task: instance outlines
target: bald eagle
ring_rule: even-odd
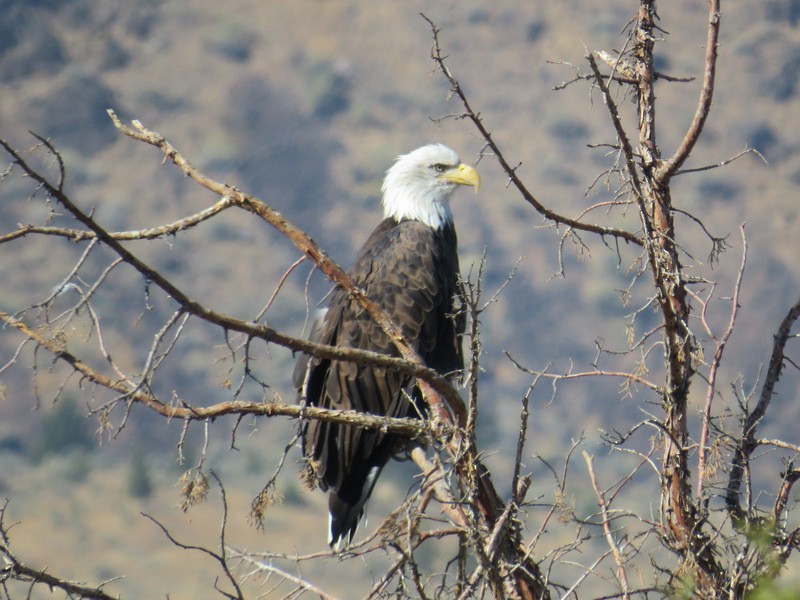
[[[443,144],[429,144],[400,157],[386,173],[382,188],[384,218],[365,243],[349,273],[354,283],[387,312],[429,366],[448,377],[457,377],[464,368],[460,337],[464,330],[464,315],[459,313],[459,293],[457,239],[448,199],[459,184],[479,188],[480,180],[475,168],[461,163],[456,153]],[[395,434],[311,420],[302,424],[301,436],[303,456],[320,489],[329,492],[329,545],[339,548],[343,542],[350,543],[380,472],[391,457],[404,449],[403,439]],[[312,357],[303,354],[295,365],[294,382],[299,401],[309,406],[358,411],[394,417],[425,416],[420,392],[413,377],[386,368]],[[338,287],[330,296],[327,309],[311,330],[311,340],[322,344],[368,350],[398,357],[399,351],[377,323]]]

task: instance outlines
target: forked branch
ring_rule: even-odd
[[[743,509],[739,498],[745,471],[749,464],[750,458],[760,443],[756,439],[756,430],[758,424],[766,414],[775,392],[775,387],[780,379],[784,364],[786,344],[792,336],[792,330],[795,324],[800,317],[800,298],[796,303],[791,307],[783,319],[774,338],[770,361],[760,395],[755,407],[745,416],[742,431],[742,436],[735,449],[726,492],[726,507],[732,518],[738,522],[749,517]]]
[[[709,15],[707,32],[703,82],[694,117],[680,145],[672,157],[661,163],[656,172],[655,177],[662,185],[666,185],[674,174],[679,170],[691,153],[699,139],[710,111],[713,97],[718,51],[718,41],[721,15],[720,6],[720,0],[708,0]]]
[[[491,133],[484,124],[480,114],[474,111],[466,94],[446,63],[447,56],[443,52],[439,39],[440,28],[426,15],[420,14],[430,25],[433,38],[432,58],[451,87],[452,92],[458,97],[464,109],[464,113],[460,117],[471,121],[492,152],[511,182],[523,198],[527,202],[545,218],[559,224],[564,225],[573,229],[621,239],[639,246],[643,245],[642,240],[635,234],[625,230],[582,222],[562,215],[550,209],[541,202],[530,192],[517,173],[517,167],[512,167],[495,141]]]

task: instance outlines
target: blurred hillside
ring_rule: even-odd
[[[119,136],[105,113],[106,107],[162,133],[197,167],[264,200],[311,234],[343,266],[380,219],[379,192],[383,173],[396,155],[433,140],[456,147],[465,162],[475,163],[483,145],[465,121],[441,118],[461,111],[430,59],[431,33],[421,10],[439,26],[449,65],[503,150],[540,201],[572,216],[614,194],[601,184],[585,192],[614,158],[586,145],[615,141],[599,95],[580,83],[553,91],[583,67],[585,50],[620,48],[620,32],[637,8],[634,2],[487,3],[471,0],[431,3],[298,0],[288,2],[144,0],[122,3],[81,0],[0,0],[0,135],[22,149],[35,145],[29,130],[51,138],[67,160],[67,192],[109,229],[138,229],[168,222],[206,207],[215,199],[184,179],[153,150]],[[750,154],[723,168],[677,177],[674,190],[678,207],[700,218],[714,235],[727,236],[732,247],[717,265],[704,264],[698,274],[720,282],[719,296],[728,296],[740,261],[739,225],[746,222],[749,252],[739,325],[727,350],[722,382],[742,377],[745,390],[754,386],[779,320],[800,289],[800,202],[800,1],[770,0],[758,3],[725,3],[715,101],[706,130],[688,169],[721,162],[750,146],[760,150],[769,166]],[[506,358],[505,351],[532,369],[585,370],[596,355],[595,339],[622,348],[627,318],[647,289],[637,290],[631,307],[620,302],[635,254],[627,247],[617,252],[590,238],[587,249],[564,246],[565,277],[558,277],[560,232],[550,228],[512,191],[491,156],[478,164],[484,182],[479,196],[460,192],[454,204],[464,273],[487,251],[486,290],[495,291],[519,262],[514,279],[483,317],[482,437],[501,489],[505,491],[518,424],[518,404],[531,380]],[[124,434],[89,452],[86,486],[59,484],[58,465],[29,462],[58,377],[41,364],[40,411],[31,386],[31,351],[0,375],[6,398],[0,405],[0,494],[11,498],[10,513],[23,524],[17,536],[30,555],[56,572],[77,566],[35,542],[46,534],[82,542],[77,552],[101,551],[142,521],[120,488],[119,476],[137,450],[155,466],[159,517],[216,524],[218,516],[176,514],[175,463],[180,427],[136,409]],[[196,299],[220,311],[252,320],[297,256],[288,243],[251,216],[227,213],[174,239],[131,246]],[[598,428],[623,430],[641,418],[637,402],[621,397],[616,381],[563,385],[552,403],[550,388],[537,391],[529,453],[557,458],[568,441],[585,433],[590,445],[598,443]],[[240,505],[232,520],[252,550],[264,539],[244,523],[249,499],[261,489],[290,433],[285,423],[254,423],[241,452],[228,451],[226,423],[216,424],[215,468]],[[13,312],[45,298],[79,257],[48,238],[5,245],[0,256],[0,309]],[[141,362],[160,318],[172,308],[161,298],[146,310],[141,281],[121,274],[97,300],[117,360],[131,367]],[[660,6],[666,41],[659,44],[659,70],[678,76],[702,76],[706,2],[675,0]],[[203,405],[225,398],[226,364],[210,365],[208,348],[226,343],[199,327],[164,368],[170,384],[159,391],[166,398],[175,390]],[[665,155],[674,150],[692,117],[700,82],[659,85],[658,126]],[[18,177],[0,178],[0,234],[22,223],[69,222],[25,199],[34,191]],[[300,335],[305,319],[306,270],[289,278],[266,318],[281,331]],[[301,537],[311,550],[323,547],[322,495],[302,491],[288,474],[296,501],[274,509],[309,528]],[[101,572],[80,571],[76,576],[103,578],[132,570],[130,580],[113,584],[130,598],[169,593],[171,598],[198,597],[152,574],[153,588],[135,589],[136,561],[127,556]],[[275,347],[255,367],[272,392],[291,402],[291,353]],[[796,381],[787,381],[780,417],[762,430],[767,438],[796,430],[800,404],[791,401]],[[692,219],[678,215],[682,246],[701,261],[711,251],[708,239]],[[410,483],[383,478],[373,511],[379,516]],[[12,359],[21,340],[0,330],[0,366]],[[182,556],[175,548],[149,567],[167,572]],[[107,515],[96,538],[70,530],[95,527],[94,514]],[[311,283],[311,301],[321,298],[328,286],[316,276]],[[728,314],[723,302],[712,322],[721,327]],[[287,551],[297,542],[297,531],[286,527]],[[96,401],[72,389],[67,394],[79,403]],[[137,553],[162,540],[136,540]],[[649,329],[647,313],[636,322],[638,334]],[[97,498],[116,509],[104,513],[93,503]]]

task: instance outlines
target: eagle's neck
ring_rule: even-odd
[[[434,229],[439,230],[453,222],[449,201],[449,194],[443,194],[441,189],[428,189],[410,186],[385,186],[383,198],[384,217],[396,219],[396,221],[411,220],[419,221]]]

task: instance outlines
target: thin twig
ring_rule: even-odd
[[[158,526],[170,542],[177,547],[186,550],[198,551],[209,556],[215,560],[219,565],[229,582],[233,586],[234,593],[229,593],[217,588],[218,591],[228,598],[239,600],[244,600],[244,596],[240,587],[228,565],[228,552],[225,540],[225,533],[227,522],[227,501],[225,491],[219,478],[212,471],[212,475],[220,488],[222,503],[222,516],[220,530],[220,549],[218,553],[205,547],[183,543],[177,540],[167,528],[159,521],[149,514],[141,513],[144,517],[148,519]]]
[[[660,164],[654,177],[663,186],[668,184],[670,178],[679,170],[691,153],[700,136],[711,108],[715,82],[716,67],[718,51],[718,39],[721,16],[720,5],[720,0],[708,0],[709,12],[703,82],[694,117],[680,145],[672,157]]]
[[[490,131],[486,128],[480,115],[473,110],[470,102],[460,85],[457,79],[453,76],[446,63],[446,58],[441,47],[439,39],[440,28],[428,17],[421,13],[422,18],[429,24],[432,34],[434,43],[431,56],[450,85],[452,91],[460,100],[465,110],[464,114],[458,117],[469,119],[478,130],[511,182],[525,200],[547,219],[574,229],[586,231],[605,236],[619,237],[630,243],[642,246],[643,242],[639,237],[628,231],[586,223],[560,215],[548,208],[533,195],[518,176],[516,167],[512,167],[495,141]]]
[[[626,600],[630,599],[630,588],[625,567],[627,561],[614,538],[610,523],[608,507],[603,490],[600,487],[593,468],[592,457],[584,450],[582,454],[586,463],[592,485],[598,499],[598,503],[601,513],[602,525],[606,541],[611,551],[617,566],[616,575],[623,593],[622,597]]]
[[[742,429],[742,437],[737,443],[730,472],[726,493],[726,508],[734,520],[739,521],[745,517],[739,498],[740,492],[744,477],[749,465],[749,461],[752,454],[759,445],[755,437],[757,425],[766,414],[774,395],[775,387],[780,379],[783,368],[785,347],[792,334],[792,328],[800,316],[800,298],[784,317],[774,338],[771,356],[766,375],[759,398],[754,409],[745,416]]]
[[[173,222],[156,227],[108,233],[111,238],[122,241],[156,239],[175,235],[179,232],[187,230],[213,217],[233,205],[228,197],[224,197],[213,205],[201,211]],[[20,227],[14,231],[0,236],[0,244],[32,234],[48,235],[67,238],[72,241],[97,240],[97,235],[94,231],[46,226],[25,225]]]
[[[734,286],[729,319],[726,329],[716,346],[716,350],[709,369],[708,384],[705,404],[702,415],[702,422],[698,453],[697,480],[697,496],[698,502],[702,502],[706,475],[706,468],[707,446],[711,423],[712,404],[716,393],[715,389],[718,372],[726,345],[733,331],[740,306],[739,300],[747,258],[747,243],[743,224],[740,228],[743,247],[741,263]]]

